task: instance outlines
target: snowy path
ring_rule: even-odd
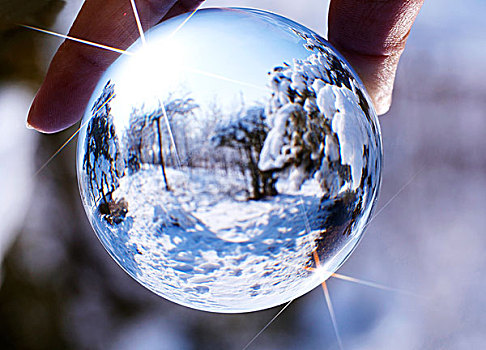
[[[172,191],[167,193],[160,168],[155,167],[141,170],[135,174],[121,179],[119,188],[114,194],[115,198],[124,198],[129,203],[127,218],[130,224],[114,230],[105,237],[113,245],[115,236],[124,236],[125,256],[132,255],[139,269],[131,273],[148,287],[167,298],[201,303],[201,308],[214,304],[235,306],[235,296],[245,297],[240,308],[245,309],[267,303],[266,297],[273,295],[275,306],[291,296],[311,289],[318,283],[318,278],[305,278],[311,274],[305,269],[315,247],[315,241],[323,231],[311,220],[319,205],[320,195],[306,193],[284,194],[257,201],[243,199],[242,193],[246,185],[243,178],[217,175],[207,170],[195,169],[191,171],[167,169],[167,175]],[[314,186],[303,186],[308,191]],[[119,244],[115,249],[121,249]]]

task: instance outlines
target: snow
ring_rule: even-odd
[[[271,120],[273,123],[272,127],[266,138],[263,148],[260,154],[259,170],[266,171],[283,167],[291,155],[280,151],[285,144],[285,137],[287,125],[290,117],[293,113],[303,110],[299,104],[288,103],[281,108],[280,108]]]
[[[139,171],[120,179],[120,186],[113,194],[114,200],[124,199],[128,204],[128,213],[123,224],[108,226],[94,209],[91,219],[103,231],[99,238],[122,267],[148,288],[169,299],[185,305],[213,311],[233,312],[254,310],[279,304],[306,293],[320,283],[324,270],[315,275],[305,269],[312,261],[312,251],[316,249],[316,241],[322,233],[322,210],[319,205],[323,194],[314,179],[306,181],[299,191],[267,198],[257,201],[243,199],[240,194],[245,185],[244,179],[233,173],[225,175],[222,171],[202,169],[166,169],[172,191],[165,191],[164,181],[159,166],[147,165]]]
[[[270,130],[264,143],[259,162],[259,169],[263,171],[283,171],[287,173],[286,177],[289,188],[299,188],[303,181],[313,177],[319,180],[322,188],[331,198],[341,191],[350,189],[355,190],[362,185],[361,180],[365,165],[364,156],[365,148],[372,148],[372,153],[380,153],[373,131],[368,124],[371,119],[361,107],[359,97],[356,92],[360,85],[347,75],[346,71],[328,70],[331,64],[335,65],[324,52],[319,51],[312,54],[305,60],[294,59],[292,65],[285,65],[274,70],[270,77],[274,93],[267,107],[267,121],[270,126]],[[345,166],[349,166],[351,179],[344,178]],[[350,90],[343,82],[347,79],[354,90]],[[305,151],[310,153],[306,164]],[[330,74],[337,83],[331,83]],[[306,38],[311,45],[312,39]],[[308,163],[315,163],[311,167]]]
[[[105,178],[108,193],[100,183],[105,207],[99,206],[99,197],[88,203],[90,219],[105,247],[119,264],[138,281],[156,293],[180,304],[209,311],[242,312],[266,308],[286,302],[313,289],[340,265],[353,249],[369,216],[379,181],[379,134],[374,134],[373,115],[362,109],[363,100],[360,86],[342,62],[317,44],[309,41],[309,57],[273,68],[269,78],[271,93],[266,105],[239,106],[230,116],[199,118],[197,129],[184,118],[171,123],[172,131],[158,128],[158,136],[154,137],[155,129],[144,122],[141,128],[147,131],[128,137],[129,129],[121,128],[117,139],[125,144],[117,154],[112,147],[116,140],[103,140],[111,147],[97,149],[99,154],[107,154],[104,160],[96,160],[90,174],[102,179],[101,173],[111,172],[117,179]],[[183,166],[172,160],[177,139],[184,140],[181,153],[192,160]],[[114,167],[119,156],[133,165],[128,171],[118,171]],[[318,253],[322,266],[313,273],[308,268],[317,268],[313,252]],[[139,112],[141,120],[154,113],[150,108]],[[137,150],[137,155],[130,158],[130,147]],[[188,135],[185,128],[194,130]]]
[[[351,166],[351,170],[353,189],[357,189],[360,185],[360,181],[364,166],[363,157],[363,146],[369,144],[365,127],[363,125],[363,120],[362,113],[354,94],[350,91],[342,88],[340,94],[335,94],[336,98],[334,105],[339,112],[336,112],[332,124],[333,128],[340,137],[341,145],[341,155],[343,163]]]
[[[316,80],[314,82],[312,87],[317,93],[316,103],[320,111],[322,111],[324,116],[328,118],[336,113],[338,108],[335,103],[336,99],[336,95],[334,92],[334,87],[330,85],[324,84],[322,80]],[[339,93],[339,89],[336,89],[336,92]]]

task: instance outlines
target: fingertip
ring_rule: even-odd
[[[26,123],[26,128],[29,129],[35,130],[35,129],[29,122],[29,120],[27,120]]]
[[[376,113],[379,117],[385,114],[390,110],[392,102],[393,85],[383,81],[379,81],[368,79],[367,84],[365,83],[368,93],[370,97]],[[388,79],[390,80],[394,80],[394,77]]]
[[[30,129],[43,133],[47,133],[44,126],[44,122],[42,122],[46,119],[39,116],[37,105],[38,107],[38,93],[34,98],[32,103],[27,117],[26,126],[29,130]]]
[[[95,66],[81,55],[77,55],[77,51],[67,45],[60,49],[51,63],[45,79],[33,100],[27,118],[27,123],[29,127],[39,132],[49,134],[58,132],[68,128],[77,122],[82,116],[94,88],[103,70]],[[65,48],[71,48],[69,51]]]
[[[392,98],[391,95],[390,95],[380,100],[375,102],[376,101],[373,102],[377,115],[380,116],[384,115],[388,113],[391,107],[392,102]]]
[[[37,93],[31,104],[28,114],[26,122],[26,127],[29,129],[34,130],[40,132],[42,132],[42,127],[40,126],[39,125],[38,121],[43,119],[38,117],[37,110],[36,105],[37,107]]]
[[[388,112],[391,106],[393,86],[396,72],[400,57],[403,51],[413,23],[424,1],[418,0],[361,1],[353,0],[331,0],[329,12],[329,41],[338,48],[355,69],[366,87],[378,115],[382,115]]]
[[[58,118],[55,118],[56,114],[51,112],[52,106],[50,102],[49,106],[46,105],[42,105],[39,95],[42,95],[42,87],[35,97],[32,103],[27,117],[26,126],[28,128],[44,134],[50,134],[58,132],[63,130],[73,124],[66,120],[62,120]]]

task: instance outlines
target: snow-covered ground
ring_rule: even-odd
[[[171,191],[166,191],[160,166],[145,166],[142,170],[120,179],[120,187],[114,192],[114,201],[124,199],[128,204],[128,214],[120,224],[109,225],[94,209],[91,219],[105,247],[120,265],[144,285],[158,294],[182,304],[206,310],[228,312],[249,311],[277,305],[303,294],[314,288],[325,278],[325,261],[318,274],[308,270],[313,263],[312,253],[317,247],[317,241],[325,231],[323,225],[327,207],[320,205],[323,194],[315,179],[308,180],[299,190],[289,194],[281,194],[256,201],[246,199],[242,194],[245,187],[245,179],[238,174],[204,169],[167,169],[167,176]],[[344,240],[336,240],[335,254],[339,256],[339,248],[357,237],[349,236]]]

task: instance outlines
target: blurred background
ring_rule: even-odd
[[[332,279],[328,283],[345,349],[480,349],[486,347],[486,233],[486,27],[483,20],[486,4],[483,0],[426,0],[412,32],[398,72],[392,110],[381,118],[385,155],[382,191],[373,220],[361,244],[339,272],[421,295],[416,297]],[[76,129],[48,136],[25,129],[26,112],[60,40],[18,27],[15,23],[24,23],[66,33],[83,1],[77,0],[0,0],[0,204],[0,258],[3,262],[0,277],[0,349],[242,349],[277,312],[279,308],[244,315],[220,315],[191,310],[166,301],[143,288],[120,269],[104,250],[89,225],[80,201],[75,174],[75,141],[71,143],[42,170],[37,172]],[[338,349],[322,290],[317,289],[292,303],[252,345],[249,349]],[[325,36],[328,1],[307,0],[207,1],[206,6],[232,6],[255,7],[273,11],[305,24]]]

